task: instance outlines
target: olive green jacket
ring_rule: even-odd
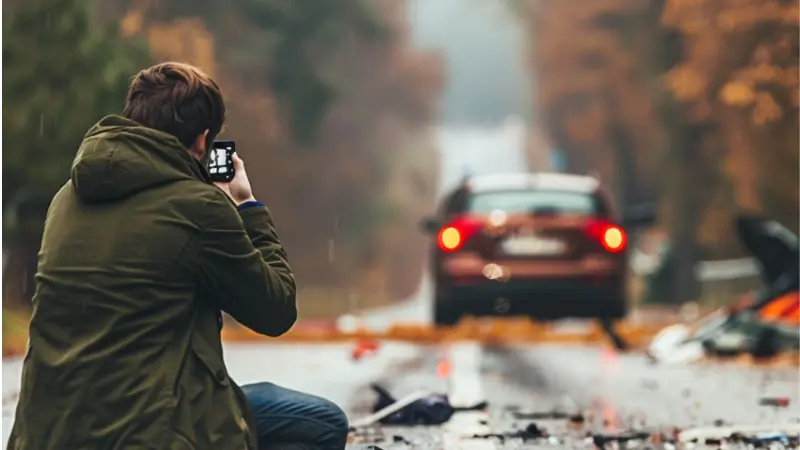
[[[259,204],[239,211],[226,195],[211,183],[203,166],[189,155],[176,138],[117,116],[105,117],[87,133],[72,166],[71,178],[53,199],[48,212],[39,257],[28,350],[24,361],[21,392],[8,448],[15,450],[207,449],[236,450],[256,449],[255,426],[243,395],[226,370],[220,338],[222,310],[253,330],[272,337],[285,333],[296,322],[295,281],[267,209]]]

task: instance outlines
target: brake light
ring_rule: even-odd
[[[626,247],[627,239],[626,233],[621,228],[606,221],[600,220],[589,223],[587,230],[590,236],[598,240],[605,250],[614,253],[622,252]]]
[[[615,226],[609,226],[604,232],[602,242],[606,250],[614,252],[620,251],[624,249],[626,241],[626,237],[624,231]]]
[[[454,252],[462,248],[465,243],[472,237],[478,233],[483,227],[483,223],[475,219],[462,217],[453,221],[441,229],[438,235],[438,245],[441,250],[447,252]]]
[[[442,250],[454,250],[461,246],[462,242],[461,232],[455,227],[449,226],[440,231],[439,236],[439,245]]]

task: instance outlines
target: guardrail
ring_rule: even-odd
[[[694,272],[696,277],[702,281],[712,281],[729,280],[753,276],[757,276],[759,272],[758,264],[754,258],[740,258],[735,259],[712,261],[700,261],[696,263]],[[659,256],[647,255],[638,250],[633,250],[630,260],[631,268],[636,275],[645,276],[652,274],[657,267],[659,262]]]
[[[758,262],[753,258],[739,258],[734,259],[711,261],[698,261],[694,268],[694,274],[699,283],[701,291],[700,296],[704,304],[711,306],[715,305],[720,306],[729,303],[746,292],[757,289],[762,284]],[[654,255],[647,255],[636,249],[632,251],[629,263],[633,274],[640,277],[646,277],[655,271],[659,263],[659,257]]]

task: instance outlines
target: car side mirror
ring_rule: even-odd
[[[440,227],[439,219],[438,221],[435,217],[426,217],[421,220],[419,224],[420,229],[423,233],[431,235],[436,234]]]
[[[622,213],[621,223],[624,229],[629,229],[644,228],[654,225],[657,219],[657,206],[654,204],[639,204],[628,208]]]

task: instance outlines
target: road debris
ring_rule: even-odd
[[[599,448],[605,448],[607,444],[611,443],[620,444],[628,444],[643,443],[650,440],[653,435],[652,433],[644,432],[624,432],[626,433],[610,434],[595,434],[591,436],[592,441],[595,446]]]
[[[568,426],[572,429],[580,429],[584,427],[586,423],[586,417],[582,414],[579,413],[571,415],[568,419]]]
[[[498,433],[476,434],[471,437],[473,439],[496,439],[503,443],[507,440],[514,439],[520,439],[524,441],[537,440],[551,437],[545,429],[540,427],[535,423],[531,423],[523,429],[504,433]]]
[[[383,387],[377,384],[370,386],[377,395],[376,401],[373,407],[373,414],[363,419],[354,422],[351,428],[363,427],[379,423],[387,425],[403,426],[426,425],[440,425],[447,422],[455,412],[468,411],[482,411],[488,409],[488,402],[483,401],[476,404],[463,407],[455,407],[451,405],[448,396],[443,394],[437,394],[426,391],[418,391],[408,396],[398,400]]]
[[[714,427],[687,429],[680,432],[678,438],[678,442],[685,443],[689,442],[694,443],[707,443],[711,441],[728,440],[728,441],[739,440],[761,440],[779,435],[784,436],[788,439],[800,439],[800,424],[762,424],[760,425],[733,425],[722,427]]]
[[[375,426],[370,426],[368,427],[362,427],[351,431],[348,441],[350,443],[358,444],[369,443],[377,443],[386,441],[382,428]]]
[[[366,356],[371,356],[377,353],[380,346],[378,339],[364,338],[356,341],[351,353],[351,359],[355,361],[359,361]]]
[[[761,288],[727,308],[720,309],[690,324],[676,324],[665,328],[653,338],[647,350],[648,357],[652,362],[685,363],[699,361],[707,357],[728,358],[746,354],[757,360],[774,358],[783,353],[797,353],[800,349],[800,276],[797,271],[800,258],[800,240],[797,235],[775,221],[753,216],[738,216],[735,221],[735,227],[741,241],[750,253],[758,260],[763,284]]]
[[[788,407],[791,400],[787,397],[779,397],[775,398],[771,397],[766,397],[759,400],[759,405],[763,406],[784,407]]]
[[[395,443],[399,443],[409,445],[411,445],[411,442],[404,437],[399,435],[393,435],[393,442]]]
[[[536,412],[530,412],[512,411],[512,415],[515,419],[522,420],[543,420],[547,419],[554,420],[561,420],[568,419],[572,417],[570,414],[563,412],[558,411]]]
[[[451,405],[446,395],[436,394],[431,394],[425,397],[420,398],[408,404],[379,420],[379,423],[395,425],[439,425],[445,423],[451,418],[455,411]],[[384,388],[374,383],[371,387],[379,395],[372,410],[376,413],[389,407],[397,402],[395,398]]]
[[[388,417],[415,402],[433,395],[430,391],[424,390],[414,392],[403,398],[395,400],[389,395],[390,402],[385,402],[385,405],[382,409],[378,408],[373,408],[373,414],[358,420],[352,421],[350,427],[351,431],[361,428],[373,426],[383,421]],[[377,387],[384,392],[387,392],[375,384],[373,388]]]

